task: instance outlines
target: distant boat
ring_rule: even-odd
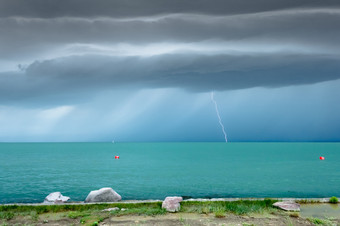
[[[114,139],[113,141],[112,139],[112,143],[115,143]]]

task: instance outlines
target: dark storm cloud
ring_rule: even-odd
[[[0,66],[19,65],[20,72],[1,72],[0,77],[0,99],[1,103],[40,98],[52,98],[61,101],[83,98],[101,90],[125,87],[144,88],[174,87],[195,91],[226,90],[256,87],[278,87],[290,85],[310,84],[339,78],[340,34],[340,1],[287,0],[283,1],[266,0],[250,1],[241,0],[193,1],[174,0],[170,1],[150,0],[93,1],[85,0],[56,1],[52,0],[8,1],[0,0]],[[166,49],[171,46],[180,46],[174,51]],[[61,96],[70,98],[61,99]],[[193,49],[186,47],[192,45]]]
[[[97,140],[110,139],[113,132],[124,141],[147,140],[197,140],[206,139],[217,140],[221,134],[214,110],[207,95],[202,92],[233,90],[238,91],[217,94],[221,114],[232,139],[247,140],[288,140],[293,137],[299,137],[305,140],[338,139],[338,111],[337,86],[340,80],[340,0],[123,0],[0,0],[0,139],[5,140]],[[246,89],[254,87],[264,87],[269,89]],[[296,86],[317,83],[316,85]]]
[[[278,87],[288,85],[312,83],[336,79],[340,78],[340,69],[339,58],[332,58],[321,56],[295,55],[274,55],[268,54],[252,56],[253,55],[223,55],[209,56],[190,54],[170,54],[166,55],[149,57],[113,57],[97,56],[71,57],[41,62],[36,62],[29,66],[26,71],[28,77],[35,79],[47,77],[59,81],[70,83],[82,83],[82,85],[89,86],[94,82],[106,84],[109,86],[120,86],[126,84],[140,83],[147,87],[178,87],[201,91],[247,88],[260,86],[267,87]]]
[[[0,57],[4,59],[22,59],[28,56],[37,57],[51,51],[59,50],[68,46],[79,43],[114,45],[118,43],[125,43],[141,45],[160,42],[183,43],[198,42],[208,40],[237,41],[245,43],[273,42],[284,47],[290,44],[307,46],[307,48],[316,48],[335,51],[339,51],[340,29],[340,8],[338,9],[298,9],[252,14],[246,14],[230,16],[217,16],[193,14],[178,14],[155,17],[124,19],[98,18],[94,19],[67,17],[49,19],[13,17],[0,19],[0,28],[2,32],[0,38]]]
[[[119,57],[97,56],[75,56],[33,63],[29,65],[25,72],[0,76],[0,99],[2,103],[35,98],[41,99],[49,97],[69,95],[68,100],[83,98],[85,93],[89,96],[99,91],[135,86],[141,88],[178,87],[196,91],[227,90],[255,87],[278,87],[291,85],[316,83],[340,78],[340,68],[339,59],[322,56],[294,55],[263,55],[259,56],[243,55],[220,55],[212,56],[180,54],[149,57]]]
[[[324,0],[320,1],[310,0],[286,0],[282,1],[276,0],[216,0],[212,1],[208,0],[196,0],[194,1],[188,0],[110,0],[46,0],[0,0],[0,17],[20,16],[24,17],[47,18],[70,16],[75,17],[96,17],[100,16],[115,17],[134,17],[155,15],[159,14],[180,13],[186,13],[221,14],[219,15],[248,13],[277,10],[290,8],[329,7],[340,6],[339,0]]]

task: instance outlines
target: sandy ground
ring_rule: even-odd
[[[205,226],[210,225],[208,226],[237,225],[245,226],[248,225],[271,225],[275,226],[298,225],[314,225],[307,220],[302,218],[291,217],[285,214],[283,215],[264,215],[240,216],[232,214],[228,214],[223,218],[216,218],[213,214],[205,215],[207,214],[184,213],[177,213],[175,214],[167,214],[163,216],[151,217],[134,216],[130,216],[112,217],[108,219],[101,223],[101,225],[154,225],[164,226],[162,225],[171,226],[179,225],[188,226]],[[336,223],[339,224],[339,221]]]
[[[213,226],[232,225],[247,226],[254,225],[258,226],[263,225],[283,226],[290,225],[315,225],[306,219],[306,218],[290,216],[288,212],[281,212],[276,214],[260,214],[256,215],[242,216],[231,214],[226,214],[226,216],[222,218],[216,218],[214,214],[181,213],[168,213],[164,215],[159,215],[154,217],[150,216],[136,216],[132,215],[126,216],[112,216],[99,223],[99,225],[132,226],[176,226],[180,225],[185,226]],[[79,219],[71,219],[61,215],[55,214],[46,214],[45,216],[41,215],[40,219],[33,223],[26,217],[18,218],[8,221],[6,225],[82,225],[79,221]],[[340,225],[340,219],[332,219],[332,221],[328,221],[329,225]]]

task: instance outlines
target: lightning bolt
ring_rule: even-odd
[[[222,131],[224,135],[225,140],[226,144],[228,142],[227,138],[227,134],[226,134],[224,126],[222,122],[218,108],[217,102],[215,101],[214,96],[214,92],[211,92],[211,99],[215,106],[216,113],[218,118],[219,123],[221,127]]]

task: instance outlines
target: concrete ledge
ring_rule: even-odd
[[[330,198],[219,198],[203,199],[200,198],[196,199],[187,199],[182,202],[199,201],[203,202],[208,201],[230,201],[228,202],[244,200],[253,201],[258,201],[256,200],[262,201],[266,199],[271,199],[281,201],[293,201],[297,202],[316,203],[314,202],[321,203],[328,203]]]

